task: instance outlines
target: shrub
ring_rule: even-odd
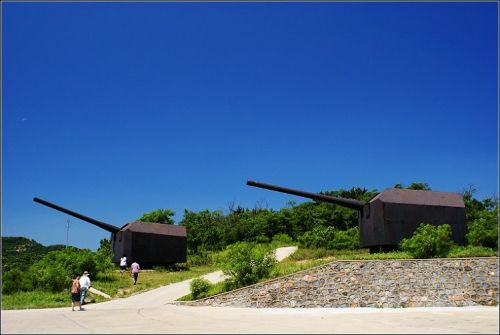
[[[334,255],[334,251],[323,248],[318,248],[310,249],[300,248],[290,256],[289,259],[295,261],[309,260],[320,259],[332,256]]]
[[[311,230],[306,232],[298,238],[299,243],[304,247],[309,248],[326,248],[328,249],[331,245],[331,241],[334,240],[335,234],[335,229],[332,227],[316,226]]]
[[[416,230],[410,239],[403,239],[400,244],[403,251],[407,252],[415,258],[446,257],[453,244],[451,241],[451,227],[447,224],[436,226],[428,224],[422,223]]]
[[[491,257],[498,256],[498,252],[494,249],[480,246],[473,246],[469,245],[467,246],[456,246],[452,247],[447,257],[456,258],[481,257]]]
[[[273,236],[272,241],[273,243],[284,244],[288,244],[293,242],[292,238],[287,234],[283,233],[281,233]]]
[[[268,277],[270,272],[276,263],[276,259],[273,250],[267,247],[246,242],[239,242],[227,247],[219,256],[217,262],[220,267],[226,275],[230,275],[238,286],[246,286],[258,282],[260,279]]]
[[[480,211],[477,218],[468,226],[468,232],[466,236],[468,241],[470,245],[475,246],[480,246],[498,249],[498,207],[491,211],[485,210]]]
[[[27,291],[32,290],[32,286],[31,281],[29,277],[29,272],[24,272],[18,269],[13,269],[2,274],[2,292],[5,294],[9,294],[20,291]]]
[[[98,266],[95,254],[89,250],[85,249],[79,249],[70,247],[63,250],[49,252],[41,259],[32,265],[29,270],[29,274],[35,288],[46,289],[55,292],[70,287],[71,279],[76,274],[81,274],[85,271],[89,271],[90,275],[95,277],[99,273]]]
[[[192,253],[188,254],[188,258],[187,262],[189,267],[194,266],[211,265],[213,261],[212,258],[212,253],[209,252],[203,249],[199,249],[196,253]]]
[[[343,249],[353,250],[359,248],[359,228],[355,227],[345,230],[337,230],[332,227],[315,226],[312,230],[305,233],[298,239],[302,247],[309,248],[323,248],[331,250],[345,250]]]
[[[260,235],[255,238],[256,243],[269,243],[270,241],[269,237],[268,237],[264,235]]]
[[[200,277],[193,279],[190,284],[191,293],[193,298],[193,299],[197,299],[202,298],[206,296],[210,289],[211,285],[209,281],[201,277]]]
[[[112,262],[112,254],[113,256],[112,248],[112,244],[110,239],[101,239],[100,242],[100,246],[97,251],[94,255],[95,256],[96,266],[97,272],[105,272],[114,268],[114,264]],[[86,270],[89,271],[91,270]]]
[[[335,231],[333,240],[329,244],[329,249],[342,250],[352,250],[359,249],[359,227],[354,227],[343,231],[339,230]]]

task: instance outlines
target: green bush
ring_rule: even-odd
[[[28,271],[34,287],[38,289],[45,289],[56,292],[64,289],[70,287],[71,279],[76,274],[81,274],[85,271],[89,271],[90,275],[95,277],[99,273],[99,269],[96,254],[86,249],[79,249],[70,247],[63,250],[49,252],[41,259],[32,265]]]
[[[194,266],[211,265],[212,263],[212,258],[211,253],[203,249],[199,249],[198,252],[194,253],[188,254],[188,259],[187,263],[189,267]]]
[[[493,257],[498,256],[498,251],[491,248],[479,246],[472,246],[470,245],[466,246],[453,246],[448,254],[448,257],[455,258],[481,257]]]
[[[33,290],[33,285],[30,277],[28,271],[22,271],[18,269],[13,269],[2,274],[2,292],[5,294],[9,294],[20,291],[29,291]]]
[[[306,232],[301,236],[299,236],[298,240],[301,246],[307,248],[323,248],[330,249],[331,243],[335,237],[335,229],[332,227],[316,226],[311,230]]]
[[[480,211],[477,218],[473,222],[469,224],[468,228],[468,232],[466,236],[468,241],[470,245],[475,246],[480,246],[498,249],[498,207],[491,211],[485,210]]]
[[[345,230],[339,230],[335,231],[333,240],[329,244],[329,249],[340,250],[352,250],[359,249],[359,227],[355,227]]]
[[[95,256],[96,266],[97,272],[102,273],[100,272],[105,272],[114,268],[115,267],[112,261],[112,254],[113,256],[112,248],[112,244],[110,239],[101,239],[100,242],[100,246],[97,251],[94,255]]]
[[[305,233],[297,239],[303,248],[323,248],[331,250],[345,250],[343,249],[353,250],[359,248],[359,228],[355,227],[345,230],[337,230],[332,227],[316,226],[312,230]]]
[[[270,272],[276,263],[276,259],[273,251],[268,247],[247,242],[238,242],[227,247],[219,256],[217,260],[219,267],[223,270],[224,274],[231,276],[237,286],[246,286],[258,282],[260,279],[268,277]]]
[[[453,244],[451,241],[451,227],[447,224],[436,226],[424,223],[422,223],[416,230],[410,239],[403,239],[400,244],[403,251],[408,253],[416,258],[446,257],[450,250]]]
[[[289,259],[295,261],[309,260],[320,259],[330,257],[334,255],[335,251],[324,248],[313,248],[309,249],[300,247],[297,251],[290,255]]]
[[[201,277],[200,277],[193,279],[190,284],[191,294],[193,298],[193,299],[197,299],[205,297],[209,291],[211,287],[211,285],[209,281]]]
[[[260,235],[255,238],[256,243],[269,243],[270,241],[269,237],[268,237],[264,235]]]
[[[293,242],[292,238],[287,234],[283,233],[281,233],[273,236],[272,241],[273,243],[284,244],[289,244]]]

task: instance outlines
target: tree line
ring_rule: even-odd
[[[246,250],[248,245],[263,244],[273,241],[290,242],[294,241],[306,248],[347,249],[359,249],[358,212],[332,203],[309,201],[298,205],[290,201],[286,207],[276,210],[256,206],[251,209],[231,205],[227,214],[220,210],[204,210],[197,212],[185,209],[183,219],[178,223],[187,228],[188,261],[193,263],[211,251]],[[42,289],[57,292],[67,287],[69,278],[86,270],[96,275],[113,268],[111,261],[111,243],[109,239],[103,239],[97,252],[73,247],[56,246],[44,247],[34,241],[23,238],[2,238],[3,243],[2,248],[2,292],[9,293]],[[475,188],[469,188],[463,192],[466,215],[468,245],[486,247],[498,250],[498,199],[491,197],[481,200],[474,198]],[[322,193],[331,196],[354,199],[366,202],[378,194],[377,190],[354,187],[348,190],[341,189]],[[173,224],[174,211],[167,209],[159,209],[142,215],[139,221]],[[450,234],[443,229],[435,231],[433,227],[423,227],[420,232],[426,242],[432,236],[438,245],[447,245],[446,236]],[[424,183],[413,183],[405,188],[430,190],[429,184]],[[408,247],[422,252],[422,243],[417,239],[407,243]],[[402,184],[396,184],[396,188],[403,188]]]
[[[294,202],[289,202],[287,206],[278,210],[255,206],[253,209],[231,206],[225,215],[222,210],[204,210],[197,212],[185,209],[183,217],[179,224],[186,227],[187,233],[188,250],[190,254],[195,254],[203,250],[210,251],[216,251],[223,250],[228,246],[240,241],[265,243],[271,241],[275,235],[286,235],[308,247],[322,247],[330,249],[355,249],[359,247],[358,212],[338,205],[324,202],[309,201],[298,205]],[[472,186],[462,192],[465,206],[469,243],[474,245],[498,248],[498,198],[489,197],[481,201],[473,197],[476,191]],[[366,188],[354,187],[348,190],[342,189],[320,193],[330,196],[353,199],[367,202],[378,194],[378,190],[367,190]],[[168,209],[160,209],[143,215],[139,220],[152,222],[167,223],[173,223],[172,217],[176,213]],[[394,185],[395,188],[402,188],[418,190],[432,190],[428,183],[414,182],[405,187],[401,184]]]

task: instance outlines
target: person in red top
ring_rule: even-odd
[[[79,279],[80,281],[80,276],[78,275],[76,275],[72,282],[71,293],[72,307],[72,311],[74,311],[74,306],[75,302],[77,302],[80,310],[82,310],[82,308],[80,302],[80,296],[81,292],[80,285]]]
[[[140,267],[138,263],[134,261],[131,265],[131,272],[133,280],[134,285],[136,285],[137,280]]]

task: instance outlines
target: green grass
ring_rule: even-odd
[[[169,271],[161,269],[153,270],[145,270],[141,271],[138,278],[137,285],[133,285],[132,279],[129,272],[120,273],[119,271],[112,271],[97,277],[93,282],[93,287],[114,297],[126,297],[138,292],[155,288],[199,276],[217,270],[215,267],[205,265],[203,266],[192,266],[189,270],[179,271]]]
[[[449,258],[457,258],[478,257],[498,257],[498,251],[490,248],[485,247],[473,246],[453,246],[448,255]]]
[[[408,259],[413,258],[408,253],[399,251],[387,252],[370,254],[368,249],[346,250],[330,250],[322,248],[316,249],[299,248],[296,253],[292,254],[289,258],[296,261],[325,259],[329,261],[340,260],[374,260],[397,259]]]
[[[133,285],[132,279],[129,272],[120,273],[120,270],[113,270],[100,275],[96,278],[91,278],[93,287],[115,298],[123,298],[142,291],[146,291],[151,289],[192,278],[217,270],[214,266],[202,266],[192,267],[188,270],[180,271],[167,271],[163,269],[155,270],[142,270],[139,275],[137,285]],[[43,291],[19,292],[12,294],[2,294],[2,310],[13,309],[51,308],[58,307],[71,306],[69,288],[63,292],[54,293]],[[109,299],[88,292],[86,300],[92,302],[101,302],[106,301]],[[68,286],[72,283],[70,280]]]
[[[199,266],[191,266],[189,270],[172,271],[162,268],[156,268],[152,270],[143,270],[139,275],[137,285],[133,285],[129,271],[121,274],[119,270],[114,270],[100,275],[96,278],[91,278],[93,287],[110,295],[114,298],[123,298],[139,292],[148,290],[173,283],[201,276],[218,269],[213,265],[201,265]],[[337,260],[374,260],[397,259],[412,259],[410,255],[404,252],[391,252],[370,254],[367,249],[351,250],[336,250],[299,248],[294,254],[277,264],[271,273],[270,278],[262,279],[261,282],[274,278],[287,275],[325,264]],[[69,287],[65,292],[53,293],[43,291],[21,292],[2,296],[2,309],[17,309],[40,308],[67,307],[71,306]],[[498,257],[498,251],[489,248],[469,246],[465,247],[453,247],[448,257],[460,258],[473,257]],[[207,296],[212,296],[227,291],[224,282],[211,285]],[[97,302],[105,301],[108,299],[88,293],[88,301]],[[189,294],[177,300],[183,301],[192,300],[192,296]]]
[[[7,295],[3,294],[2,297],[2,310],[17,309],[49,308],[71,306],[71,303],[69,289],[65,292],[54,293],[43,291],[19,292]]]
[[[211,284],[210,288],[206,295],[202,297],[208,297],[216,295],[222,293],[226,291],[224,282],[219,282],[221,283]],[[176,300],[179,301],[189,301],[194,300],[192,294],[190,293]]]

